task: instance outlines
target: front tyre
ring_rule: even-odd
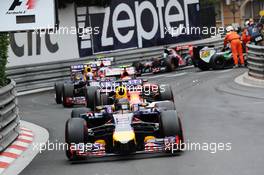
[[[74,104],[70,101],[73,100],[74,96],[74,85],[72,84],[64,84],[63,89],[63,106],[66,107],[72,107],[73,105]]]
[[[162,101],[168,101],[166,100],[170,101],[174,101],[174,98],[170,85],[161,85],[159,88],[160,93],[159,98],[160,96],[159,100]]]
[[[62,102],[62,95],[63,87],[63,83],[55,83],[54,90],[55,88],[55,96],[56,94],[55,100],[57,104],[61,104]]]
[[[168,111],[163,111],[161,112],[160,121],[160,128],[161,136],[164,137],[177,137],[179,142],[178,142],[179,144],[184,143],[184,140],[182,126],[180,118],[179,118],[177,113],[176,110],[166,110]],[[185,148],[181,145],[180,146],[181,148]]]
[[[216,70],[220,70],[225,68],[225,60],[222,55],[213,55],[210,61],[213,69]]]
[[[76,150],[74,150],[70,149],[71,145],[74,144],[86,144],[88,139],[88,132],[87,125],[85,120],[81,118],[72,118],[68,120],[67,119],[65,130],[65,141],[68,147],[66,150],[66,155],[69,160],[76,160],[80,158],[77,154],[76,156]]]

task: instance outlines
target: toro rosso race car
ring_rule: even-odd
[[[117,87],[112,97],[108,97],[114,100],[106,105],[96,106],[95,111],[87,108],[75,109],[72,111],[71,118],[66,122],[65,133],[65,140],[68,146],[66,153],[67,158],[72,161],[77,160],[83,160],[83,158],[95,158],[122,155],[157,153],[164,153],[173,154],[179,150],[180,146],[177,146],[184,141],[181,121],[177,114],[173,101],[169,100],[161,100],[168,98],[173,98],[172,92],[159,91],[161,101],[150,102],[145,99],[139,91],[129,91],[126,86],[122,85]],[[165,85],[165,90],[170,90],[169,86]]]
[[[170,72],[174,70],[179,67],[182,67],[192,65],[192,51],[193,47],[191,46],[179,46],[174,49],[170,48],[171,49],[164,49],[164,52],[162,57],[158,58],[154,58],[150,61],[144,62],[145,63],[138,62],[134,62],[133,65],[136,69],[139,75],[143,73],[155,73]],[[187,53],[186,50],[190,50]]]

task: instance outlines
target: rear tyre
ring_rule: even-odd
[[[186,64],[184,65],[188,66],[193,65],[192,57],[189,55],[185,56],[184,59]]]
[[[197,61],[197,66],[200,70],[204,71],[208,71],[210,68],[209,64],[207,63],[202,62],[204,61]]]
[[[170,63],[171,61],[171,66],[172,70],[175,69],[177,69],[179,66],[179,58],[177,57],[172,57]]]
[[[70,84],[64,84],[63,89],[63,106],[66,107],[72,107],[73,105],[73,104],[68,102],[67,99],[68,98],[72,98],[73,100],[74,96],[74,85]]]
[[[83,144],[87,143],[88,137],[88,132],[86,122],[84,119],[80,118],[71,118],[66,122],[65,133],[65,142],[67,143],[68,147],[68,148],[66,151],[66,155],[69,160],[77,160],[81,158],[82,157],[77,156],[75,151],[70,149],[71,144]]]
[[[173,66],[168,60],[164,60],[164,65],[166,68],[167,73],[168,72],[172,72],[173,70]]]
[[[87,88],[86,95],[86,99],[87,107],[91,109],[93,111],[94,111],[97,105],[96,103],[97,93],[97,92],[99,88],[96,86],[88,86]]]
[[[110,103],[109,100],[110,102],[109,97],[109,95],[105,93],[102,94],[98,91],[96,92],[97,94],[96,104],[99,106],[103,106],[111,104]]]
[[[160,99],[158,100],[162,101],[166,101],[166,100],[170,101],[174,101],[174,98],[170,85],[163,85],[161,88],[161,86],[159,87],[160,91]]]
[[[55,83],[54,90],[55,88],[55,96],[56,94],[55,100],[57,104],[61,104],[62,102],[62,95],[63,87],[63,83]]]
[[[141,76],[142,74],[142,67],[143,67],[141,63],[139,62],[133,62],[132,66],[135,67],[137,76]]]

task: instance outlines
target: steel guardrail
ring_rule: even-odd
[[[260,46],[248,44],[247,46],[248,48],[248,52],[247,56],[248,60],[247,62],[248,64],[247,66],[249,69],[248,75],[254,78],[260,79],[264,80],[264,46]]]
[[[15,80],[17,84],[17,91],[20,92],[39,89],[53,87],[55,82],[68,80],[70,73],[70,66],[76,64],[87,62],[96,59],[96,54],[95,56],[84,58],[79,58],[68,60],[39,64],[35,64],[26,66],[22,66],[8,67],[7,72],[8,77]],[[164,46],[159,46],[157,47],[129,50],[117,52],[110,52],[103,55],[106,57],[114,57],[114,65],[129,64],[138,61],[144,61],[149,60],[154,57],[159,57],[163,54]],[[187,43],[176,44],[169,46],[173,48],[177,46],[186,45],[213,45],[217,48],[222,47],[223,43],[222,39],[218,37],[214,38],[211,38],[203,40],[195,41]]]
[[[16,87],[16,83],[12,80],[10,80],[10,83],[6,86],[0,88],[0,152],[4,151],[18,136],[19,134],[19,122],[20,118],[18,114],[17,99]]]

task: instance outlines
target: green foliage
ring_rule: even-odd
[[[8,55],[8,53],[9,37],[7,33],[0,33],[0,86],[2,86],[6,85],[6,73],[5,75],[7,61]]]

